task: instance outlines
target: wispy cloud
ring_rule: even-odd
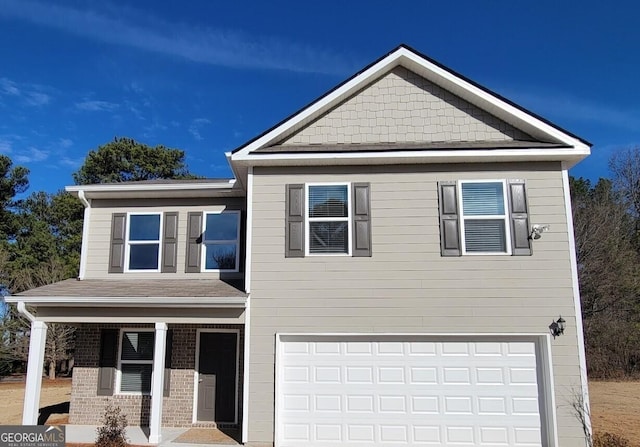
[[[106,101],[100,100],[86,100],[74,104],[78,110],[95,112],[104,111],[111,111],[116,110],[119,106],[118,104]]]
[[[10,80],[6,78],[0,78],[0,93],[7,95],[14,96],[20,96],[20,91],[15,82]]]
[[[43,90],[47,90],[49,88],[40,85],[22,84],[4,77],[0,79],[0,96],[12,97],[17,99],[28,106],[42,106],[51,103],[51,95],[44,92]]]
[[[82,157],[78,158],[72,158],[64,156],[59,159],[59,165],[65,166],[73,168],[78,168],[83,164],[84,160]]]
[[[601,102],[580,98],[535,88],[525,91],[517,91],[513,89],[505,93],[507,97],[511,97],[528,108],[549,117],[560,117],[567,120],[575,120],[600,124],[626,130],[638,130],[638,123],[640,123],[640,108],[628,109]]]
[[[268,36],[251,36],[240,31],[212,28],[200,28],[184,23],[170,23],[138,12],[129,8],[109,8],[103,5],[102,11],[58,5],[53,3],[25,0],[0,0],[0,15],[58,29],[84,37],[112,44],[117,44],[157,53],[161,53],[195,62],[235,68],[270,69],[343,75],[353,70],[354,64],[345,56],[333,51]]]
[[[211,121],[205,118],[198,118],[193,120],[188,130],[191,135],[198,141],[202,141],[203,139],[200,132],[203,126],[211,123]]]
[[[34,147],[30,147],[25,151],[14,156],[14,160],[18,163],[29,163],[42,161],[47,159],[49,155],[48,151],[41,150]]]
[[[51,100],[51,96],[45,93],[39,92],[29,92],[25,95],[24,99],[27,104],[33,106],[40,106],[44,105],[49,104],[50,100]]]
[[[9,139],[0,138],[0,154],[4,154],[6,155],[11,153],[12,151],[12,141],[8,140]]]
[[[65,149],[70,147],[73,146],[73,142],[71,139],[65,138],[60,138],[58,143],[60,147]]]

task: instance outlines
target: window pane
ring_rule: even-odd
[[[154,332],[125,332],[123,338],[121,356],[121,360],[153,360],[154,340]]]
[[[160,230],[160,215],[131,215],[130,220],[129,241],[152,241],[159,240]]]
[[[204,236],[205,241],[233,240],[237,240],[238,222],[238,215],[234,213],[222,213],[218,214],[206,214],[206,230]]]
[[[463,214],[467,216],[472,215],[504,215],[504,197],[503,184],[499,182],[493,183],[462,183]]]
[[[133,270],[156,269],[158,268],[159,244],[144,244],[142,245],[130,245],[129,269]]]
[[[236,268],[236,260],[237,250],[235,244],[205,244],[206,255],[205,268],[209,269],[232,270]]]
[[[146,364],[140,365],[138,364],[121,364],[121,392],[133,392],[150,393],[151,389],[152,364]]]
[[[465,227],[465,243],[467,252],[499,252],[506,253],[505,220],[469,220],[465,219],[464,223]]]
[[[347,240],[348,242],[348,222],[309,222],[310,230],[310,253],[348,253]]]
[[[328,217],[348,217],[348,197],[346,185],[332,185],[328,186],[309,186],[309,218]]]

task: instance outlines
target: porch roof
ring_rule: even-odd
[[[28,290],[18,294],[6,297],[6,302],[24,302],[32,306],[63,305],[77,306],[82,304],[89,305],[106,305],[119,306],[128,305],[165,306],[193,307],[231,305],[244,306],[248,295],[239,288],[241,284],[215,279],[191,279],[151,280],[145,279],[125,280],[88,279],[84,280],[68,279],[63,281]]]

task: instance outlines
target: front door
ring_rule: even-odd
[[[237,333],[233,332],[216,333],[203,331],[200,335],[199,351],[197,420],[202,421],[222,423],[236,423],[237,361]]]

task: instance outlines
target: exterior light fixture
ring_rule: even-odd
[[[550,332],[554,339],[558,336],[563,334],[564,333],[565,325],[566,322],[560,315],[559,318],[551,323],[549,327]]]
[[[550,225],[546,224],[547,225],[534,224],[531,229],[531,231],[529,235],[529,239],[531,239],[536,240],[541,238],[543,233],[550,230]]]

